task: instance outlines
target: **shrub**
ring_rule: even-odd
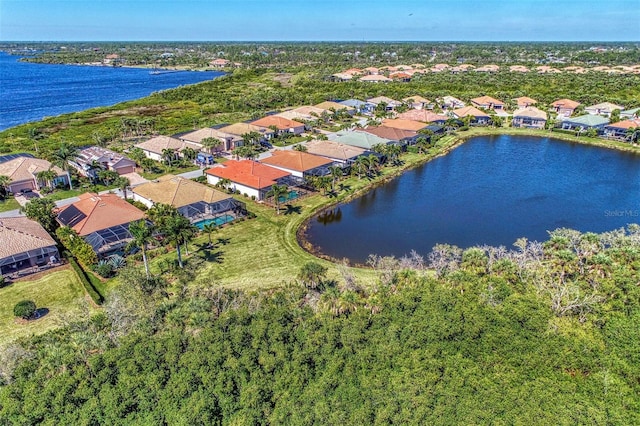
[[[114,269],[112,265],[107,261],[101,259],[98,263],[92,266],[92,270],[102,277],[104,278],[108,278],[112,277],[114,273]]]
[[[85,289],[94,302],[99,305],[103,303],[104,299],[103,297],[96,289],[90,281],[86,272],[85,272],[71,255],[69,252],[65,252],[65,255],[68,259],[70,264],[76,273],[82,284]]]
[[[33,301],[29,300],[24,300],[17,303],[14,307],[14,315],[24,319],[28,319],[33,316],[36,311],[36,305]]]

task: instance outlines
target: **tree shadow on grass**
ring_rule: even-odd
[[[223,256],[224,253],[221,251],[216,251],[208,248],[204,248],[200,250],[199,249],[198,254],[199,256],[208,262],[214,263],[218,263],[218,264],[222,263],[224,259]]]
[[[294,206],[289,204],[285,204],[286,210],[284,211],[284,215],[290,215],[295,213],[296,214],[301,214],[301,210],[302,210],[301,206]]]

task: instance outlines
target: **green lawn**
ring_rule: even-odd
[[[80,313],[83,306],[87,306],[84,289],[72,269],[66,269],[48,274],[41,278],[31,281],[16,282],[0,290],[0,345],[18,338],[34,334],[41,334],[51,329],[56,328],[74,312]],[[37,308],[46,308],[50,311],[44,317],[24,323],[17,322],[13,314],[13,308],[17,302],[25,299],[35,301]]]
[[[10,197],[0,201],[0,212],[4,212],[12,210],[19,209],[20,207],[19,203],[12,197]]]

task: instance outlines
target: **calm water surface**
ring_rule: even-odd
[[[547,239],[547,231],[562,227],[585,231],[602,232],[640,222],[640,156],[545,138],[506,136],[480,137],[470,140],[447,155],[411,171],[349,203],[340,205],[313,218],[307,232],[308,241],[323,253],[336,258],[346,258],[362,263],[370,253],[401,256],[414,249],[425,256],[436,243],[447,243],[465,247],[485,244],[510,246],[520,237],[541,241]]]
[[[20,57],[0,52],[0,130],[46,117],[84,110],[90,108],[110,105],[147,96],[153,92],[212,79],[224,74],[220,72],[196,72],[184,71],[153,75],[149,75],[149,70],[132,68],[37,64],[22,62],[18,62]]]

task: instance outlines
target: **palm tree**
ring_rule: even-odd
[[[171,166],[173,163],[177,158],[177,153],[175,149],[166,148],[168,149],[163,149],[161,155],[163,160],[167,165]]]
[[[279,208],[280,202],[279,198],[287,194],[288,193],[288,189],[286,185],[280,185],[274,184],[269,191],[265,194],[266,198],[273,197],[278,216],[279,214]]]
[[[4,198],[8,192],[8,188],[11,182],[11,178],[9,176],[1,175],[0,176],[0,188],[2,191],[2,198]]]
[[[40,182],[45,182],[49,187],[53,187],[52,183],[55,178],[57,177],[57,173],[53,170],[52,169],[48,169],[48,170],[41,171],[37,173],[36,174],[36,178],[38,185],[39,188],[40,186]]]
[[[218,148],[222,146],[223,142],[220,140],[216,138],[210,137],[208,137],[201,140],[202,146],[208,149],[210,154],[214,154],[214,152],[218,150]]]
[[[127,200],[127,191],[131,184],[129,179],[123,176],[119,176],[119,177],[115,179],[113,183],[120,189],[122,193],[125,200]]]
[[[181,152],[183,158],[189,161],[192,161],[196,159],[197,155],[197,151],[194,149],[190,147],[185,147]]]
[[[150,243],[154,241],[153,235],[155,230],[154,225],[143,219],[129,223],[129,231],[133,238],[129,245],[140,248],[142,252],[142,256],[147,279],[150,279],[150,274],[148,262],[146,254],[147,246]]]
[[[194,225],[192,225],[188,219],[180,214],[176,214],[165,219],[161,229],[168,241],[176,245],[178,264],[180,268],[184,267],[181,254],[181,246],[184,245],[186,246],[191,239],[195,236],[197,229]]]
[[[212,246],[211,235],[213,232],[217,230],[218,226],[215,223],[211,222],[213,223],[208,223],[203,226],[202,231],[208,234],[208,246],[210,247]]]
[[[51,158],[53,163],[54,164],[62,169],[66,172],[69,185],[70,189],[73,190],[72,182],[70,174],[71,162],[77,158],[79,154],[77,148],[65,142],[61,142],[59,149],[53,153]]]
[[[227,178],[221,178],[217,183],[218,186],[225,190],[228,190],[231,183],[231,180]]]
[[[354,162],[353,164],[353,168],[357,174],[359,179],[360,179],[362,174],[365,173],[368,169],[368,164],[369,162],[367,157],[363,156],[359,156]]]
[[[97,175],[100,180],[107,186],[108,186],[119,177],[118,173],[112,170],[101,170]]]
[[[329,167],[328,168],[329,172],[332,179],[332,183],[331,188],[332,192],[335,191],[335,185],[338,179],[339,179],[343,176],[344,172],[342,168],[338,166],[331,166]]]

